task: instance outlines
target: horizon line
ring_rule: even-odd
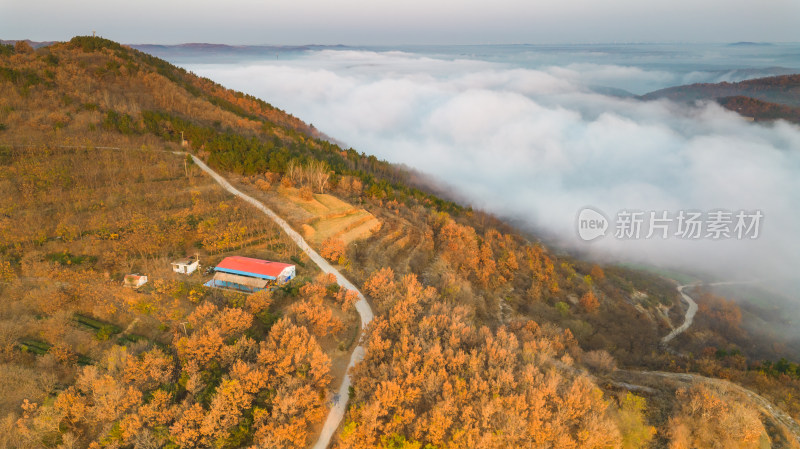
[[[136,46],[161,46],[174,47],[192,45],[213,45],[237,48],[260,47],[358,47],[369,48],[392,47],[421,47],[442,46],[455,47],[478,46],[552,46],[556,45],[577,46],[626,45],[751,45],[755,46],[764,45],[800,44],[800,41],[613,41],[581,42],[552,42],[544,43],[522,42],[444,43],[429,42],[425,43],[387,43],[383,44],[339,43],[306,43],[302,44],[292,43],[235,43],[213,42],[191,42],[169,43],[147,42],[126,42],[116,41],[123,45]],[[3,42],[10,42],[25,41],[37,44],[48,44],[60,42],[67,42],[70,40],[35,40],[27,39],[0,39]],[[99,34],[95,37],[104,37]]]

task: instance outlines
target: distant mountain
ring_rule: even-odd
[[[775,45],[771,43],[759,42],[755,42],[743,41],[741,42],[737,42],[728,44],[728,46],[733,47],[756,47],[773,46]]]
[[[146,44],[135,44],[130,47],[161,58],[172,59],[184,57],[188,58],[213,55],[234,58],[245,56],[251,56],[278,55],[282,53],[288,53],[326,49],[336,49],[347,48],[342,45],[327,46],[323,45],[301,45],[295,46],[273,45],[234,45],[203,43],[187,43],[174,45]]]
[[[623,89],[605,86],[594,85],[588,87],[590,91],[603,95],[622,98],[632,98],[637,96],[629,91]]]
[[[735,96],[746,96],[765,101],[792,106],[800,107],[800,74],[792,74],[747,80],[733,83],[725,82],[712,84],[704,83],[672,87],[651,92],[640,97],[645,100],[665,98],[681,102],[689,102],[699,100],[715,100],[719,98]]]
[[[28,43],[32,48],[36,49],[48,46],[57,42],[55,41],[43,41],[39,42],[26,39],[24,41]],[[0,44],[5,45],[13,45],[20,40],[4,40],[0,39]]]
[[[785,119],[800,124],[798,111],[800,107],[800,74],[792,74],[747,80],[733,83],[725,82],[713,84],[709,83],[695,84],[668,88],[654,91],[638,98],[645,100],[652,100],[665,98],[678,102],[692,102],[701,100],[716,101],[727,108],[759,120]]]

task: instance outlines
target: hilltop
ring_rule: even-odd
[[[24,44],[0,47],[0,241],[0,292],[9,305],[0,312],[0,366],[9,380],[3,395],[0,439],[6,446],[213,447],[307,447],[333,399],[330,390],[359,334],[350,296],[318,271],[284,235],[204,177],[180,151],[188,151],[223,173],[238,188],[270,206],[298,230],[308,228],[309,241],[367,294],[377,315],[363,337],[367,357],[353,369],[353,399],[333,447],[666,447],[671,444],[703,446],[722,439],[732,447],[754,447],[769,441],[776,447],[795,447],[790,427],[760,402],[723,381],[707,381],[703,376],[662,376],[648,370],[687,371],[737,381],[797,417],[800,377],[796,363],[761,363],[786,351],[749,337],[742,327],[742,313],[734,303],[697,289],[700,308],[693,331],[676,339],[679,350],[660,347],[660,338],[682,322],[685,309],[673,283],[657,275],[612,265],[605,266],[559,254],[496,218],[432,194],[416,174],[333,143],[309,125],[262,100],[226,88],[138,50],[99,38],[79,37],[35,50]],[[184,278],[168,271],[170,259],[196,253],[211,264],[230,254],[297,262],[299,280],[270,294],[246,296],[202,287],[203,273]],[[145,271],[154,281],[137,294],[120,286],[122,275]]]

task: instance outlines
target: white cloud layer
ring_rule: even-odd
[[[609,65],[583,64],[552,66],[535,70],[471,60],[442,60],[395,52],[320,51],[291,60],[229,65],[188,65],[189,69],[227,85],[259,96],[309,122],[327,134],[363,152],[414,167],[450,184],[477,207],[518,220],[561,245],[599,257],[662,265],[744,279],[784,276],[797,281],[796,267],[800,265],[800,128],[785,123],[765,124],[750,123],[712,103],[688,107],[664,101],[643,102],[593,93],[587,86],[663,85],[700,74],[684,75]],[[618,240],[609,235],[588,244],[577,238],[575,219],[579,210],[590,204],[612,217],[621,209],[678,211],[682,209],[762,210],[761,236],[755,240]]]

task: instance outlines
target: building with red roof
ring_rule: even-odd
[[[239,256],[233,256],[223,259],[214,269],[215,277],[204,285],[214,287],[227,288],[251,293],[269,288],[272,286],[284,283],[295,277],[296,269],[294,265]]]

